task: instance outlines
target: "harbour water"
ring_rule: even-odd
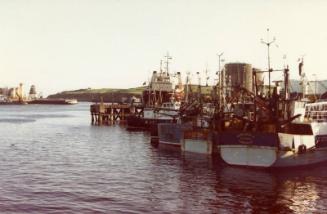
[[[269,171],[246,169],[227,166],[218,160],[196,155],[183,155],[177,151],[160,150],[151,146],[149,134],[141,132],[129,132],[119,125],[98,127],[90,125],[89,102],[71,106],[30,105],[18,106],[0,106],[0,208],[0,213],[327,213],[327,163],[304,169]]]

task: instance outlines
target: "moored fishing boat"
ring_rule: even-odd
[[[219,144],[219,148],[222,159],[228,164],[233,165],[259,167],[299,167],[319,163],[327,160],[327,141],[323,138],[317,138],[317,135],[314,135],[311,123],[291,123],[284,130],[277,132],[256,132],[240,132],[220,133],[217,137]]]
[[[209,131],[210,133],[209,124],[203,115],[202,117],[199,115],[195,117],[188,115],[186,119],[181,110],[179,120],[175,123],[164,123],[158,124],[158,138],[159,146],[169,146],[179,148],[183,151],[198,153],[198,151],[193,149],[190,145],[199,143],[202,140],[204,144],[209,140],[211,140],[211,136],[209,139]]]
[[[288,82],[288,68],[284,68],[284,77],[285,89],[283,94],[274,93],[267,98],[261,98],[255,94],[252,96],[253,100],[253,110],[239,115],[235,112],[226,118],[218,118],[218,130],[214,138],[217,143],[222,158],[227,164],[240,166],[255,167],[302,167],[327,161],[327,127],[323,119],[327,112],[324,107],[314,107],[325,111],[320,112],[320,115],[313,112],[311,107],[320,104],[308,104],[307,101],[297,100],[291,100],[289,95]]]
[[[160,146],[170,146],[178,148],[180,148],[182,144],[184,137],[184,133],[183,128],[184,130],[184,125],[179,123],[162,123],[158,124],[158,142]]]
[[[143,113],[140,115],[131,115],[127,117],[127,127],[130,129],[144,129],[151,130],[156,136],[157,130],[157,124],[167,122],[175,122],[178,116],[178,112],[181,104],[180,101],[183,91],[181,80],[181,75],[178,71],[176,75],[179,84],[175,87],[172,81],[172,77],[169,72],[168,68],[169,60],[171,59],[168,54],[166,57],[166,68],[163,72],[162,65],[162,61],[160,67],[160,72],[153,71],[151,79],[147,88],[142,92]]]

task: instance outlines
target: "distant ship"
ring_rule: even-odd
[[[29,104],[27,102],[23,101],[17,101],[19,100],[13,101],[8,100],[10,101],[6,101],[0,100],[0,105],[24,105]]]
[[[31,104],[49,104],[66,105],[71,105],[76,104],[79,102],[75,99],[37,99],[29,101],[26,103]]]
[[[36,104],[46,104],[53,105],[51,104],[64,105],[69,105],[76,104],[79,102],[75,99],[54,99],[42,98],[42,96],[37,96],[35,85],[32,85],[30,89],[28,97],[23,96],[23,85],[21,82],[18,87],[10,88],[0,88],[0,105],[15,105]]]

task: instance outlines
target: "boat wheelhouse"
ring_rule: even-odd
[[[318,101],[318,102],[306,104],[305,107],[305,111],[304,118],[310,121],[321,122],[327,122],[327,101]]]

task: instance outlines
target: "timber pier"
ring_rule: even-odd
[[[97,103],[90,106],[91,120],[92,125],[109,125],[116,122],[125,122],[127,117],[131,115],[135,115],[139,117],[143,117],[143,106],[139,105],[126,104],[108,103]]]

